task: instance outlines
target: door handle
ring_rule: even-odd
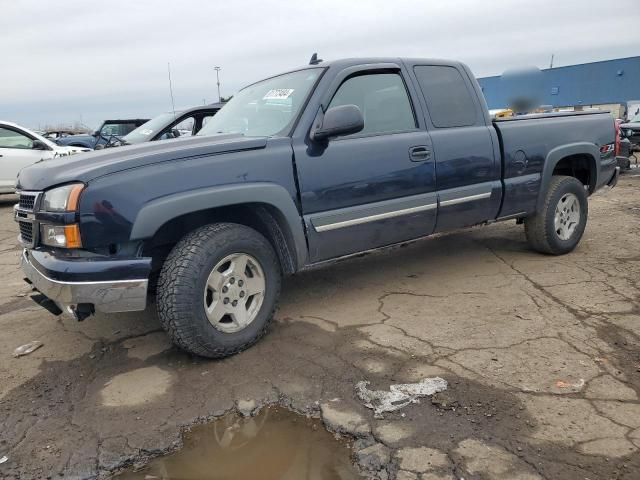
[[[429,148],[425,146],[416,146],[410,148],[409,151],[410,160],[415,162],[428,161],[431,157],[431,152]]]

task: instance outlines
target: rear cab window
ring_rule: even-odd
[[[414,67],[414,72],[424,96],[431,121],[436,128],[446,128],[471,126],[476,124],[477,114],[475,101],[460,71],[456,67],[440,65],[418,65]]]

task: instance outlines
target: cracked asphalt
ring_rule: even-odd
[[[150,458],[179,448],[184,430],[234,410],[249,415],[272,403],[321,419],[327,429],[354,440],[351,451],[364,476],[382,479],[638,479],[640,463],[640,174],[623,176],[617,188],[591,197],[589,224],[579,249],[563,257],[544,256],[528,250],[522,227],[513,222],[455,232],[300,274],[285,281],[281,305],[268,335],[252,349],[219,362],[192,357],[172,347],[159,325],[152,306],[143,313],[93,317],[81,323],[47,313],[31,301],[18,266],[19,252],[11,210],[15,197],[0,197],[0,268],[4,280],[0,285],[0,455],[9,457],[0,467],[1,478],[106,478],[128,465],[142,465]],[[438,375],[450,382],[447,390],[378,419],[355,397],[355,383],[367,379],[375,389],[388,389],[390,384],[412,382]],[[45,345],[26,357],[12,358],[13,349],[35,339]]]

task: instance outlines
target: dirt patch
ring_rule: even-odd
[[[205,361],[174,350],[164,351],[145,361],[128,357],[127,340],[96,346],[91,353],[69,362],[51,362],[31,381],[10,393],[0,406],[7,414],[0,442],[9,452],[10,460],[0,467],[5,478],[41,478],[49,472],[82,478],[105,477],[129,464],[143,465],[151,458],[180,448],[183,433],[195,425],[238,411],[243,398],[254,400],[243,414],[248,415],[266,405],[281,405],[317,418],[327,429],[354,440],[354,459],[362,464],[362,473],[377,478],[394,478],[402,459],[393,453],[418,445],[439,452],[437,459],[447,458],[447,468],[439,459],[434,474],[448,469],[472,479],[483,459],[468,460],[470,448],[461,448],[465,440],[475,439],[502,451],[505,458],[517,458],[516,465],[528,465],[522,472],[534,471],[543,478],[607,478],[617,471],[618,478],[632,478],[640,463],[634,454],[608,459],[587,447],[582,454],[570,445],[535,437],[542,420],[531,415],[519,395],[443,372],[450,386],[447,390],[378,419],[356,399],[354,387],[357,380],[368,377],[376,387],[387,381],[355,366],[338,354],[348,344],[366,341],[357,329],[347,329],[336,335],[307,323],[286,322],[278,324],[270,334],[273,344],[263,343],[239,356],[221,361]],[[287,367],[277,381],[270,380],[258,364],[265,358]],[[413,370],[423,359],[408,356],[398,367],[400,371]],[[376,358],[398,360],[377,346]],[[312,361],[305,353],[311,349],[315,351]]]
[[[169,390],[172,382],[172,377],[171,373],[154,366],[142,368],[119,374],[106,382],[104,387],[100,392],[102,405],[108,407],[136,406],[155,401]]]

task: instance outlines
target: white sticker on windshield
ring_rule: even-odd
[[[263,98],[263,100],[267,100],[286,99],[294,92],[294,89],[273,89],[267,92]]]
[[[149,135],[153,133],[153,130],[149,129],[145,129],[139,132],[143,135]]]

